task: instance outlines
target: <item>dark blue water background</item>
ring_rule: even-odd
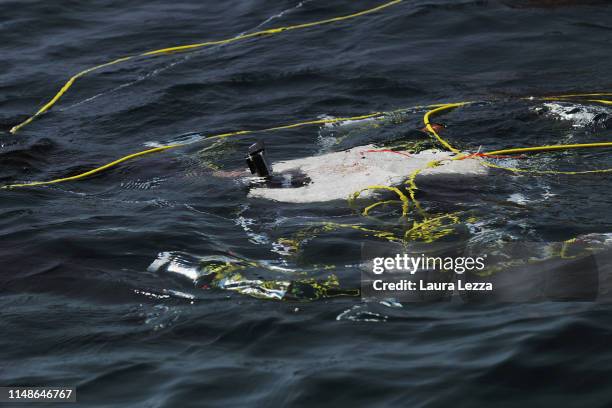
[[[264,300],[222,290],[202,289],[186,276],[208,257],[253,262],[307,272],[316,279],[328,276],[316,266],[330,263],[343,286],[359,286],[360,244],[368,238],[353,230],[322,234],[306,243],[299,254],[286,255],[278,240],[318,221],[363,222],[345,203],[296,205],[250,201],[243,185],[213,176],[209,163],[228,170],[243,167],[243,151],[254,139],[245,137],[224,144],[218,155],[202,154],[203,143],[138,160],[82,182],[0,192],[0,385],[75,385],[81,407],[276,406],[486,406],[611,406],[612,308],[602,303],[573,302],[481,305],[460,303],[385,305],[349,297],[300,302]],[[52,111],[13,136],[7,131],[51,97],[71,74],[114,58],[166,46],[233,37],[238,33],[337,16],[376,5],[375,1],[98,1],[31,1],[0,1],[0,179],[3,184],[22,180],[43,180],[77,173],[148,146],[245,128],[262,128],[325,116],[349,116],[430,103],[472,100],[496,101],[445,115],[449,138],[465,150],[605,140],[610,124],[606,108],[516,100],[523,96],[611,90],[612,9],[607,2],[415,0],[361,19],[193,52],[131,61],[81,78]],[[580,234],[611,232],[610,176],[520,178],[495,173],[473,185],[424,185],[421,200],[428,209],[473,211],[481,220],[471,233],[485,240],[505,236],[531,241],[568,239]],[[398,137],[420,125],[422,111],[397,124],[372,127],[309,127],[265,135],[272,160],[296,158]],[[545,169],[588,169],[612,166],[607,151],[550,155],[529,164]],[[285,271],[249,270],[249,279],[293,279]],[[159,260],[172,260],[176,274],[153,264]]]

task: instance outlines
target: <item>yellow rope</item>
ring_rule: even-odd
[[[413,228],[405,232],[404,240],[418,238],[427,242],[431,242],[445,235],[451,231],[450,227],[441,230],[436,235],[435,230],[442,227],[439,221],[445,218],[451,219],[451,224],[459,223],[459,218],[454,214],[448,214],[436,217],[430,217],[423,211],[419,202],[416,198],[416,192],[418,188],[416,184],[416,177],[425,169],[439,165],[443,160],[433,160],[422,169],[418,169],[411,173],[407,179],[406,184],[410,200],[423,218],[421,222],[414,221]],[[612,142],[601,142],[597,143],[562,145],[554,145],[508,149],[493,151],[481,154],[482,156],[491,155],[516,154],[570,149],[612,147]],[[457,107],[469,104],[471,102],[461,102],[463,103],[445,104],[440,106],[425,113],[423,120],[429,133],[433,135],[438,142],[448,150],[459,155],[450,160],[459,160],[470,156],[461,152],[440,136],[431,124],[431,117],[440,112]],[[571,175],[612,172],[612,169],[603,169],[584,171],[556,171],[520,169],[500,166],[483,160],[482,164],[488,167],[500,169],[517,173],[542,174]],[[609,103],[611,101],[600,100],[589,100],[590,102]],[[367,208],[372,208],[382,203],[376,203]],[[587,97],[596,95],[583,95]]]
[[[394,200],[388,200],[384,201],[379,201],[366,207],[362,212],[362,215],[367,216],[368,216],[370,211],[375,208],[381,205],[392,204],[402,203],[402,201]]]
[[[101,172],[117,165],[128,160],[138,157],[153,153],[167,150],[181,146],[182,145],[169,145],[167,146],[159,147],[131,154],[123,157],[112,162],[80,174],[68,177],[46,181],[31,182],[19,184],[7,185],[0,187],[0,189],[8,189],[22,187],[29,187],[46,185],[59,183],[78,180]]]
[[[192,50],[209,46],[227,44],[251,38],[278,34],[287,31],[303,29],[333,23],[352,19],[377,12],[402,2],[404,0],[394,0],[372,8],[347,15],[306,23],[286,26],[264,30],[248,34],[243,34],[232,38],[186,45],[164,48],[146,52],[136,55],[121,58],[83,70],[70,78],[55,95],[54,97],[30,117],[21,123],[11,128],[10,132],[14,134],[23,127],[50,109],[69,89],[77,79],[96,70],[116,64],[138,57],[146,57],[175,52]]]
[[[34,114],[26,120],[10,129],[10,133],[15,134],[20,129],[33,121],[37,117],[49,110],[73,84],[77,79],[93,71],[129,60],[134,57],[125,57],[114,60],[110,62],[95,66],[82,71],[76,74],[69,79],[51,100],[42,107]]]
[[[518,148],[507,149],[499,150],[488,152],[483,153],[483,155],[506,155],[527,153],[560,150],[580,149],[587,148],[612,147],[612,142],[600,142],[596,143],[577,144],[555,145],[549,145],[532,147]]]
[[[390,112],[376,112],[368,114],[350,117],[311,120],[259,130],[242,130],[214,135],[203,140],[222,139],[242,135],[291,129],[305,126],[337,123],[345,121],[360,120],[380,117],[391,113],[420,108],[435,108],[425,113],[423,120],[428,131],[447,149],[458,154],[453,160],[458,160],[470,155],[462,153],[439,135],[431,125],[431,117],[446,110],[467,105],[474,102],[461,102],[457,103],[437,104],[398,109]],[[46,181],[36,181],[2,186],[1,189],[39,186],[79,180],[109,169],[129,160],[146,155],[184,146],[191,143],[184,143],[164,146],[130,154],[91,170],[72,176]],[[483,156],[490,155],[515,154],[521,153],[545,151],[600,147],[612,147],[612,142],[598,142],[600,143],[543,146],[507,149],[500,150],[483,153]],[[554,171],[521,169],[501,166],[483,161],[483,165],[493,168],[502,169],[518,173],[547,174],[574,175],[612,172],[612,169],[607,169],[580,171]],[[422,212],[420,204],[416,199],[416,178],[422,169],[419,169],[411,174],[406,182],[408,189],[409,197],[402,201],[404,205],[403,214],[407,213],[408,203],[413,202],[417,210]],[[428,163],[427,167],[432,167],[438,164],[438,160]],[[373,205],[366,209],[366,213],[378,205]]]
[[[509,167],[500,166],[489,162],[483,161],[482,164],[487,167],[504,170],[510,171],[516,173],[528,174],[545,175],[582,175],[587,174],[608,173],[612,172],[612,168],[604,169],[600,169],[581,171],[568,171],[546,170],[539,170],[525,169]]]
[[[561,95],[555,96],[551,96],[535,98],[534,97],[522,98],[523,99],[531,100],[535,99],[549,101],[557,101],[566,102],[572,99],[579,98],[593,97],[602,96],[612,96],[612,93],[606,92],[602,93],[582,93]],[[607,105],[612,105],[612,101],[605,99],[587,99],[582,101],[584,101],[604,104]]]
[[[415,170],[408,178],[406,182],[408,197],[402,191],[395,187],[373,185],[356,192],[349,198],[349,202],[353,201],[359,197],[363,191],[372,190],[385,189],[395,192],[398,196],[402,205],[402,217],[406,217],[408,214],[410,203],[414,204],[416,210],[424,217],[426,216],[419,202],[416,198],[416,191],[418,188],[416,185],[416,178],[420,172],[426,168],[434,167],[440,163],[440,160],[433,160],[427,164],[425,168]],[[449,150],[456,153],[460,153],[460,151],[452,146],[438,134],[432,126],[430,120],[432,116],[444,111],[465,105],[472,102],[463,102],[459,103],[453,103],[439,104],[428,106],[435,108],[426,112],[423,119],[427,131],[433,135],[440,143]],[[381,205],[389,203],[393,201],[378,201],[368,206],[362,211],[362,215],[367,216],[371,210]]]
[[[416,185],[416,176],[424,169],[416,169],[408,178],[406,183],[408,191],[409,197],[408,197],[396,187],[376,186],[369,186],[353,194],[349,201],[355,200],[363,192],[368,190],[385,189],[393,191],[398,195],[402,203],[402,216],[405,217],[408,215],[409,205],[411,201],[419,213],[424,214],[419,202],[416,198],[416,190],[418,189]],[[444,111],[468,104],[472,102],[462,102],[458,103],[452,103],[432,105],[433,109],[426,112],[423,119],[426,130],[434,136],[444,147],[453,152],[458,154],[461,152],[452,146],[438,134],[432,126],[430,120],[432,116]],[[367,207],[362,211],[362,215],[367,216],[371,210],[380,205],[388,203],[388,201],[379,201]],[[435,160],[427,164],[426,168],[434,167],[441,161]]]
[[[461,152],[440,136],[436,130],[432,126],[430,120],[432,116],[444,111],[447,110],[463,106],[464,106],[473,102],[462,102],[458,103],[443,104],[425,113],[423,120],[427,131],[431,134],[447,149],[452,152],[457,154],[461,154]],[[418,188],[416,184],[416,178],[423,170],[437,166],[442,160],[434,160],[426,164],[424,169],[418,169],[411,173],[405,183],[407,187],[410,199],[420,214],[425,216],[419,201],[416,198],[416,192]]]
[[[598,96],[612,96],[612,93],[606,92],[604,93],[584,93],[568,94],[555,96],[551,96],[538,98],[535,99],[546,100],[553,100],[570,98]],[[523,98],[526,99],[532,99],[530,98]]]
[[[608,105],[612,105],[612,101],[608,100],[605,100],[593,99],[591,100],[587,100],[590,102],[594,102]]]
[[[596,143],[577,144],[559,145],[550,145],[507,149],[499,150],[483,153],[482,156],[491,156],[509,154],[514,154],[560,150],[567,150],[574,149],[612,147],[612,142],[600,142]],[[445,110],[467,105],[473,102],[461,102],[455,103],[445,104],[429,111],[425,114],[423,120],[426,126],[427,131],[433,135],[446,149],[459,155],[452,160],[460,160],[470,156],[462,153],[439,135],[431,125],[430,118],[434,115]],[[603,173],[611,173],[612,169],[600,169],[580,171],[535,170],[501,166],[483,160],[482,164],[487,167],[506,170],[517,173],[529,174],[570,175],[577,175]],[[416,208],[420,209],[420,204],[416,201],[415,194],[417,188],[415,180],[421,169],[419,169],[409,176],[407,183],[411,199],[415,204]],[[580,94],[564,95],[553,97],[539,98],[545,100],[549,100],[568,99],[576,97],[584,97],[612,95],[612,93],[595,93],[591,94]],[[600,100],[587,100],[590,102],[607,103],[612,104],[612,101]],[[429,167],[436,164],[440,161],[433,161],[426,166]]]
[[[432,126],[430,120],[431,116],[443,111],[466,105],[472,102],[461,102],[459,103],[454,103],[446,104],[429,111],[425,113],[423,120],[427,131],[433,135],[446,149],[452,152],[458,154],[462,152],[452,146],[445,140],[440,136]]]
[[[404,232],[404,241],[411,237],[413,240],[417,237],[425,242],[430,243],[450,232],[449,227],[459,223],[459,219],[458,215],[461,212],[455,212],[427,218],[426,218],[421,222],[414,221],[413,226]],[[451,223],[448,225],[444,225],[441,221],[445,219],[450,219]]]
[[[410,200],[408,198],[399,188],[395,187],[388,186],[382,185],[371,185],[373,186],[368,186],[354,193],[353,194],[353,200],[357,198],[364,192],[370,190],[386,190],[394,192],[397,194],[402,203],[402,216],[406,216],[408,213]],[[368,207],[361,213],[364,215],[368,215],[368,211],[380,203],[376,203]]]
[[[37,181],[25,183],[7,185],[0,187],[0,189],[6,189],[22,187],[29,187],[53,184],[82,179],[109,169],[131,159],[150,154],[155,153],[198,142],[199,141],[186,143],[169,145],[145,150],[127,155],[111,162],[83,173],[74,176],[45,181]],[[330,124],[348,121],[360,120],[379,117],[389,114],[385,112],[375,112],[373,113],[350,117],[346,117],[323,119],[304,121],[296,123],[272,127],[266,129],[242,130],[214,135],[204,138],[203,141],[227,138],[237,136],[258,133],[271,132],[292,129],[306,126]],[[404,110],[411,109],[426,108],[439,105],[428,105],[426,106],[417,106],[403,109]],[[394,110],[394,112],[402,111],[402,109]]]

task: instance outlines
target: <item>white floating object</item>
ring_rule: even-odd
[[[370,186],[377,185],[392,186],[401,184],[416,170],[421,169],[418,178],[436,176],[475,176],[484,175],[488,172],[478,157],[461,160],[450,160],[457,156],[449,152],[434,150],[427,150],[413,154],[404,151],[398,152],[385,151],[373,145],[355,147],[345,151],[325,154],[318,156],[273,163],[274,170],[277,175],[287,172],[299,172],[311,180],[307,185],[295,188],[273,188],[259,187],[251,189],[248,196],[252,198],[259,198],[291,203],[303,203],[324,202],[334,200],[345,200],[354,193]],[[365,198],[377,193],[373,191],[365,191],[360,197]],[[433,161],[441,161],[440,165],[433,167],[427,167]]]

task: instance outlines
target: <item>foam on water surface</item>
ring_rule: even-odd
[[[595,124],[596,120],[603,115],[608,115],[610,110],[606,106],[590,105],[582,105],[570,103],[551,102],[542,104],[546,110],[545,115],[553,118],[557,120],[568,121],[572,123],[572,127],[577,128],[583,128]]]

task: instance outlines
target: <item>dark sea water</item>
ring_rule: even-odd
[[[612,405],[612,307],[600,298],[598,302],[481,303],[458,300],[433,303],[381,303],[348,296],[316,299],[307,295],[279,300],[267,292],[266,299],[208,284],[205,276],[215,266],[239,265],[242,278],[256,291],[269,282],[327,279],[332,272],[343,288],[359,288],[361,245],[378,239],[350,228],[309,235],[298,250],[289,250],[286,239],[313,225],[331,222],[377,227],[398,221],[397,208],[390,207],[366,220],[344,202],[321,204],[285,204],[248,199],[245,184],[215,176],[215,171],[244,168],[244,153],[254,136],[229,139],[211,151],[205,141],[130,162],[83,181],[29,189],[0,190],[0,386],[77,386],[78,407],[362,406],[463,407],[607,407]],[[612,7],[609,1],[449,0],[409,0],[384,11],[350,21],[188,52],[134,60],[82,77],[50,112],[12,136],[8,130],[41,107],[73,73],[118,57],[174,45],[234,37],[241,33],[343,15],[380,4],[375,1],[267,0],[189,1],[1,1],[0,11],[0,184],[57,178],[79,173],[149,146],[203,138],[208,135],[242,129],[259,129],[323,117],[343,117],[441,102],[484,101],[441,116],[453,144],[470,151],[561,143],[581,143],[610,140],[611,108],[592,103],[527,101],[520,97],[612,90]],[[420,184],[419,199],[427,211],[467,211],[479,221],[462,223],[469,242],[492,242],[503,238],[530,242],[563,241],[586,233],[606,237],[612,230],[610,175],[520,177],[496,170],[470,184]],[[402,121],[305,127],[262,135],[273,161],[304,157],[374,142],[394,141],[422,125],[423,109],[409,110]],[[547,154],[508,164],[548,170],[583,170],[612,167],[609,149]]]

